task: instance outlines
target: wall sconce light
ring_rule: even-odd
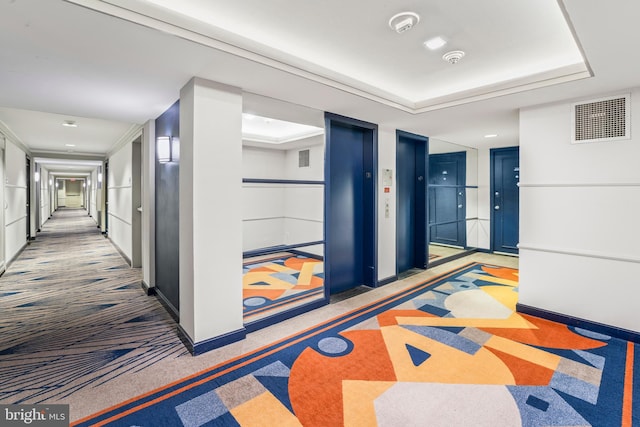
[[[98,172],[97,178],[99,183],[103,182],[102,181],[102,172]]]
[[[58,188],[59,186],[59,184],[57,180],[56,179],[55,187]]]
[[[35,171],[34,176],[34,180],[35,182],[39,182],[40,177],[40,173],[37,171]]]
[[[88,186],[89,185],[91,184],[91,180],[88,178],[86,182]]]
[[[179,161],[179,138],[171,136],[161,136],[157,138],[157,143],[156,148],[158,160],[161,164],[164,164]]]
[[[49,181],[49,186],[52,186],[53,185],[53,181],[51,178]]]
[[[83,188],[86,188],[86,182],[83,182]]]

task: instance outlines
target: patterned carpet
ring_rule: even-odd
[[[479,264],[470,264],[325,322],[294,335],[79,421],[76,425],[233,426],[241,425],[290,426],[506,426],[640,426],[640,357],[635,357],[640,345],[590,331],[516,313],[518,270]]]
[[[95,387],[127,372],[135,372],[149,367],[162,359],[179,357],[188,353],[177,336],[175,324],[155,298],[146,296],[140,287],[141,273],[139,269],[131,269],[108,240],[103,237],[84,209],[59,209],[53,216],[0,279],[0,403],[64,403],[65,397],[85,387]]]
[[[324,298],[324,270],[322,260],[291,253],[281,253],[274,256],[245,261],[243,268],[243,288],[244,322],[248,323],[320,299]]]

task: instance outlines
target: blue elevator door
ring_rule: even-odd
[[[362,285],[375,286],[377,280],[375,266],[376,262],[375,239],[376,215],[375,192],[376,184],[374,130],[341,123],[336,120],[329,120],[328,159],[327,212],[326,245],[327,260],[326,271],[331,294],[338,293]]]

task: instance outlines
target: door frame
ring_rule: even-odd
[[[496,225],[495,204],[494,196],[495,194],[495,162],[497,154],[511,151],[515,152],[519,155],[519,146],[495,148],[490,149],[490,250],[492,253],[496,251],[495,242]],[[504,252],[502,249],[497,252],[518,255],[519,251],[517,249],[514,253],[508,252]],[[518,228],[519,230],[519,223]]]
[[[415,223],[419,222],[423,225],[417,228],[413,238],[422,237],[422,246],[414,244],[413,253],[413,268],[419,268],[426,269],[428,264],[429,255],[428,250],[429,235],[428,218],[428,196],[427,191],[428,187],[429,161],[429,138],[425,136],[415,134],[400,130],[396,130],[396,276],[400,274],[398,262],[399,257],[400,237],[399,229],[400,229],[399,213],[401,204],[400,195],[400,188],[401,184],[398,171],[404,166],[399,161],[399,147],[401,138],[410,141],[416,150],[420,144],[424,144],[423,169],[423,176],[424,188],[423,201],[416,211]],[[422,258],[422,263],[416,261]]]
[[[332,144],[331,131],[333,125],[362,129],[364,134],[368,141],[363,143],[363,160],[365,168],[370,168],[372,174],[371,178],[373,186],[372,191],[363,190],[364,205],[362,210],[366,214],[364,227],[363,240],[369,238],[372,247],[366,248],[363,241],[363,284],[372,287],[378,286],[378,219],[377,214],[378,192],[377,172],[378,162],[378,125],[332,113],[325,112],[325,176],[324,229],[325,253],[324,257],[325,267],[325,297],[330,298],[332,283],[332,273],[331,268],[334,257],[329,229],[333,226],[331,216],[333,205],[331,194],[332,187],[331,170],[331,156]],[[367,269],[366,263],[372,264]]]
[[[32,169],[31,163],[31,159],[27,154],[26,157],[26,219],[26,241],[28,242],[32,240],[31,229],[31,223],[33,219],[31,214],[32,210],[32,199],[31,195],[32,189],[32,181],[31,183],[32,175],[31,171]]]

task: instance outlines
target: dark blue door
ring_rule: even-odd
[[[427,253],[426,214],[426,174],[428,146],[428,138],[399,131],[397,136],[397,270],[399,274],[415,268],[426,268]]]
[[[365,127],[357,125],[363,122],[327,114],[326,210],[325,239],[325,271],[326,281],[331,293],[338,293],[360,285],[375,286],[377,278],[375,266],[376,262],[375,238],[376,234],[375,169],[375,124]]]
[[[492,149],[491,154],[492,214],[491,227],[492,231],[491,246],[493,251],[509,253],[518,253],[517,245],[519,241],[519,190],[518,186],[519,178],[519,146],[500,149]]]
[[[430,242],[462,247],[466,247],[466,199],[465,195],[466,171],[466,152],[456,152],[452,153],[434,154],[429,155],[429,222]]]

